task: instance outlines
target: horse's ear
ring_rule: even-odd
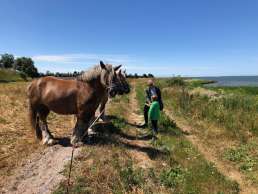
[[[106,66],[103,61],[100,61],[100,65],[102,69],[106,69]]]
[[[121,73],[121,68],[118,72],[119,75],[121,75],[122,71]]]
[[[115,72],[116,71],[123,65],[119,65],[115,67],[114,68]]]

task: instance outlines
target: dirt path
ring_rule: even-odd
[[[8,181],[5,182],[9,183],[0,191],[0,193],[35,194],[46,194],[51,193],[64,177],[60,172],[64,171],[64,166],[69,162],[71,155],[72,147],[64,147],[60,145],[56,145],[51,147],[48,147],[39,153],[35,153],[27,160],[24,163],[19,169],[17,169],[13,176],[9,177]],[[74,155],[76,157],[81,149],[76,149]]]
[[[129,98],[130,104],[129,110],[131,110],[130,113],[127,118],[127,121],[132,124],[137,125],[138,125],[143,122],[143,115],[136,114],[138,113],[139,107],[138,102],[136,98],[136,94],[135,87],[133,87],[133,88],[130,94],[130,100]],[[150,159],[147,153],[138,151],[136,150],[130,150],[131,157],[136,161],[136,166],[143,168],[150,168],[154,166],[154,161]],[[146,148],[150,146],[146,141],[147,140],[138,140],[140,139],[132,140],[125,140],[124,138],[123,142],[124,141],[128,144],[133,145],[144,148],[145,146]],[[135,134],[132,134],[138,138],[141,131],[135,127],[134,128],[132,127],[129,132]],[[132,83],[132,85],[135,86],[135,83]]]
[[[198,136],[192,133],[193,130],[191,126],[184,120],[183,119],[176,116],[170,111],[169,112],[166,108],[165,112],[170,118],[176,121],[178,127],[182,130],[188,134],[189,135],[185,135],[185,136],[199,151],[205,158],[206,160],[211,162],[214,163],[219,172],[225,176],[235,181],[239,184],[240,189],[240,193],[245,194],[254,194],[258,193],[258,188],[255,188],[250,182],[246,180],[244,176],[230,164],[226,162],[221,160],[215,151],[216,148],[205,145],[204,144]]]

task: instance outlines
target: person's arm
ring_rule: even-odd
[[[151,101],[151,97],[149,91],[149,89],[147,89],[145,90],[146,94],[146,104],[149,105],[150,105]]]
[[[161,94],[161,90],[157,87],[156,86],[157,97],[158,95],[158,100],[160,108],[160,110],[163,110],[163,103]]]
[[[161,100],[161,92],[159,88],[157,87],[156,86],[156,91],[158,99],[159,100]]]

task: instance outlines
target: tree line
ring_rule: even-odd
[[[139,75],[136,73],[134,74],[126,74],[126,77],[129,78],[152,78],[155,76],[153,74],[149,73],[150,74],[145,74],[145,73],[141,75]]]
[[[0,67],[3,68],[11,68],[16,70],[20,72],[22,76],[26,77],[27,76],[34,78],[34,77],[38,77],[39,75],[37,68],[34,65],[34,63],[32,59],[28,57],[19,57],[15,58],[12,54],[5,53],[7,54],[2,54],[0,60]]]
[[[5,53],[0,55],[0,68],[6,68],[13,69],[17,71],[25,78],[28,76],[33,78],[38,77],[50,76],[61,77],[75,77],[81,74],[82,72],[77,71],[64,73],[60,72],[55,72],[46,71],[46,73],[42,73],[37,71],[39,70],[35,67],[34,62],[31,58],[27,57],[19,57],[15,58],[12,54]],[[152,74],[145,74],[140,75],[136,73],[134,74],[126,74],[127,79],[128,78],[152,78],[155,76]]]

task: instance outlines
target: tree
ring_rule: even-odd
[[[38,77],[39,75],[37,68],[34,65],[34,63],[32,59],[31,58],[23,57],[19,57],[21,58],[17,58],[14,62],[14,68],[19,71],[26,73],[28,76],[33,77]]]
[[[6,54],[2,54],[1,56],[0,63],[0,67],[7,68],[12,68],[14,63],[14,56],[10,54],[4,53]]]
[[[154,75],[150,73],[147,75],[149,78],[153,78],[154,76]]]

